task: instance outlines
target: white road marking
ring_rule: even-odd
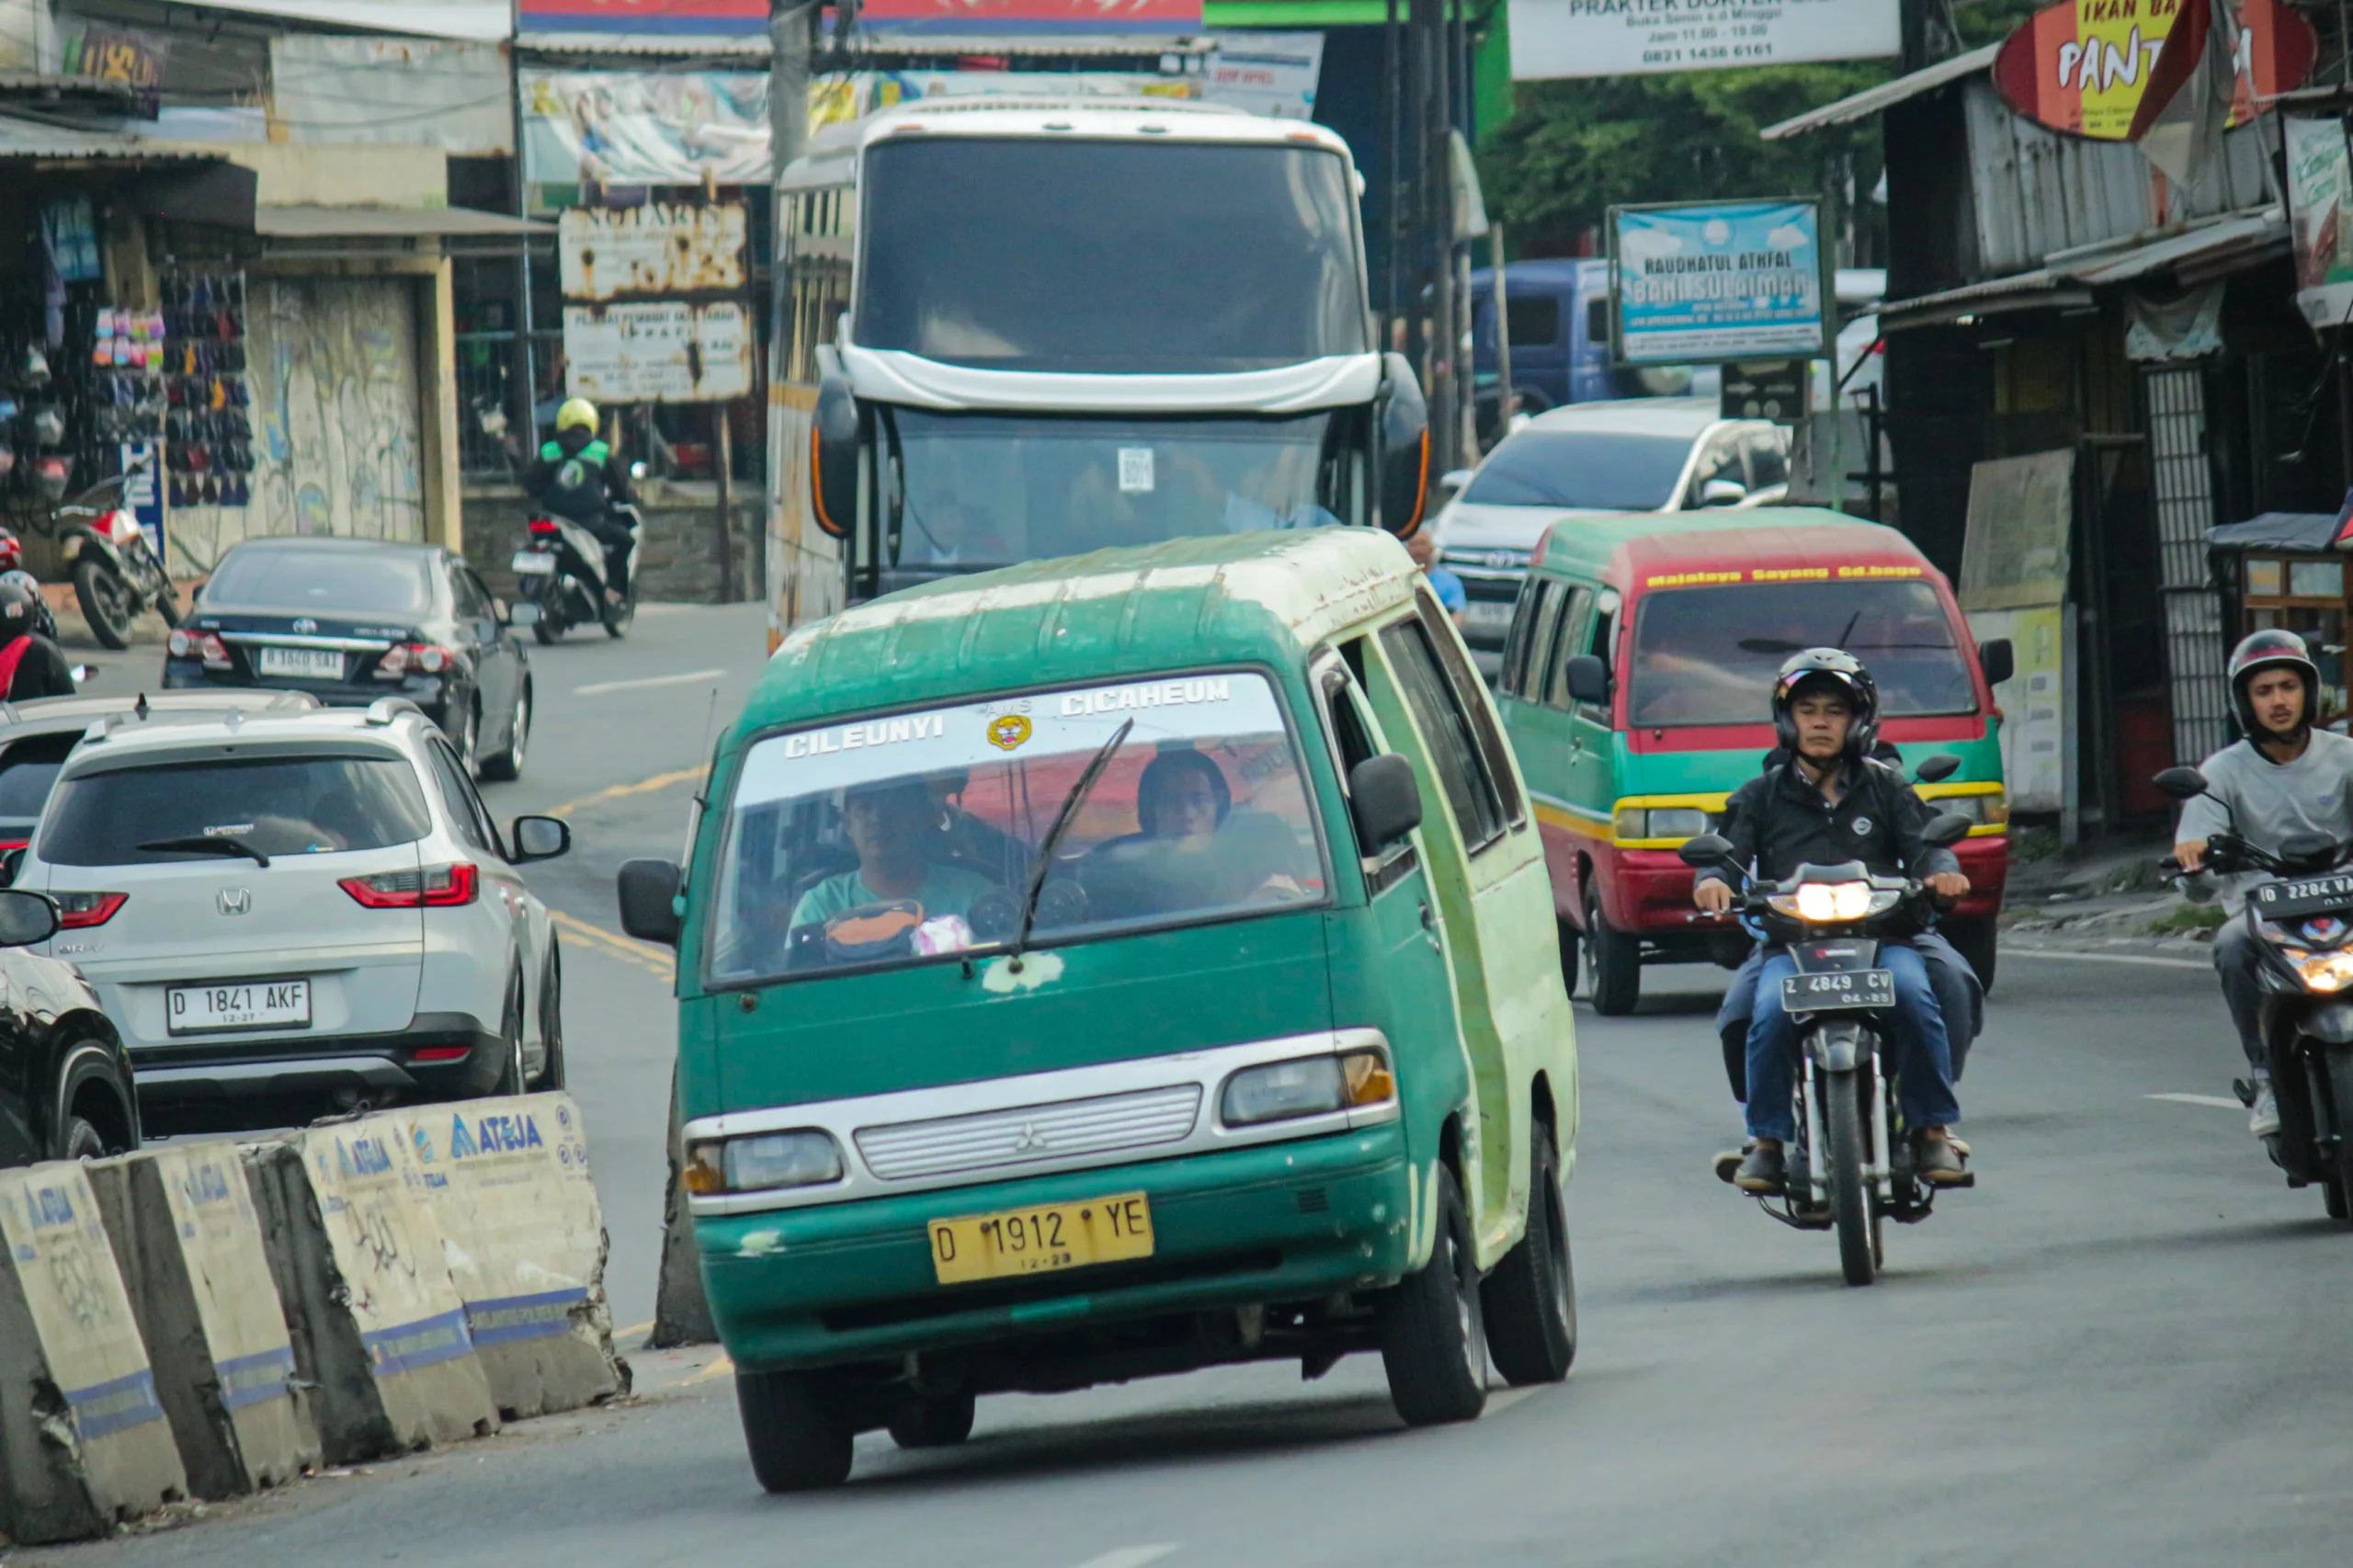
[[[2246,1108],[2240,1100],[2234,1097],[2182,1093],[2157,1093],[2145,1095],[2144,1098],[2180,1104],[2238,1110]]]
[[[2182,959],[2148,955],[2053,949],[2041,949],[2003,946],[1998,950],[2002,957],[2059,960],[2075,960],[2188,969],[2211,971],[2213,966],[2210,960]]]
[[[590,684],[574,688],[574,695],[583,697],[694,683],[725,676],[729,672],[719,667],[664,676]]]
[[[1485,1415],[1493,1416],[1541,1392],[1549,1385],[1506,1388],[1491,1392],[1484,1407]]]
[[[1160,1543],[1119,1548],[1081,1563],[1077,1568],[1141,1568],[1177,1551],[1181,1543]]]

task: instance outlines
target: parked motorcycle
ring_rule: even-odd
[[[635,506],[615,504],[611,514],[628,523],[631,537],[630,566],[617,603],[608,600],[607,554],[603,543],[589,529],[567,517],[538,514],[529,519],[527,542],[509,563],[517,577],[517,608],[531,607],[529,614],[517,616],[518,623],[529,623],[540,644],[552,644],[574,625],[601,624],[611,638],[622,638],[634,618],[637,559],[642,541],[643,523]]]
[[[1741,916],[1757,921],[1768,940],[1786,946],[1798,971],[1781,980],[1781,1004],[1798,1026],[1800,1069],[1793,1081],[1793,1120],[1798,1133],[1785,1150],[1787,1178],[1783,1192],[1757,1196],[1766,1213],[1799,1230],[1836,1230],[1844,1278],[1849,1285],[1870,1285],[1883,1261],[1883,1221],[1915,1224],[1931,1213],[1937,1190],[1917,1178],[1912,1139],[1904,1137],[1894,1073],[1885,1070],[1895,995],[1893,972],[1879,966],[1881,942],[1914,934],[1931,916],[1927,888],[1917,878],[1876,876],[1859,861],[1828,866],[1804,865],[1781,883],[1753,882],[1722,835],[1703,835],[1683,844],[1680,858],[1694,869],[1719,868],[1733,879]],[[1930,846],[1949,846],[1968,834],[1970,819],[1946,812],[1926,824],[1922,836]]]
[[[72,500],[52,507],[46,530],[59,540],[81,611],[94,637],[108,650],[128,649],[136,616],[153,608],[169,628],[177,626],[182,612],[167,573],[134,514],[119,503],[120,489],[142,471],[134,469],[95,484]]]
[[[2220,875],[2256,870],[2271,877],[2248,888],[2243,911],[2258,951],[2262,1035],[2268,1045],[2280,1130],[2263,1139],[2271,1159],[2284,1172],[2290,1187],[2321,1185],[2327,1214],[2337,1221],[2353,1220],[2353,847],[2321,833],[2294,834],[2269,850],[2230,831],[2208,838],[2204,867]],[[2195,767],[2176,767],[2154,775],[2155,787],[2173,799],[2185,800],[2208,793],[2205,777]],[[2243,1103],[2253,1104],[2256,1085],[2244,1080],[2234,1085]],[[2160,865],[2178,877],[2179,863],[2168,856]]]

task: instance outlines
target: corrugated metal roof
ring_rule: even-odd
[[[466,208],[402,209],[315,206],[258,206],[255,211],[256,233],[275,237],[316,238],[510,236],[555,233],[553,224]]]
[[[2141,236],[2052,254],[2039,268],[1881,305],[1879,319],[1884,332],[1943,324],[1964,315],[2090,305],[2093,289],[2120,285],[2165,271],[2200,278],[2215,277],[2285,251],[2290,233],[2284,212],[2274,207],[2234,215],[2154,238]]]
[[[142,92],[129,84],[87,76],[16,70],[0,70],[0,95],[18,101],[26,98],[93,100],[111,105],[130,105],[138,102]]]
[[[1770,126],[1759,132],[1763,140],[1779,141],[1867,118],[1926,92],[1989,69],[2001,45],[1996,43],[1960,55]]]
[[[114,131],[69,128],[0,115],[0,158],[89,159],[189,162],[218,161],[220,154],[190,147],[161,145],[132,135]]]

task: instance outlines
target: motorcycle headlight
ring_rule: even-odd
[[[2339,950],[2302,958],[2295,965],[2306,987],[2315,992],[2333,993],[2353,984],[2353,951]]]
[[[684,1178],[689,1192],[703,1195],[832,1184],[844,1178],[844,1165],[840,1149],[829,1133],[812,1129],[695,1142],[689,1146]]]
[[[1768,904],[1778,912],[1816,924],[1854,921],[1892,908],[1900,895],[1893,892],[1876,892],[1865,881],[1835,883],[1802,883],[1793,893],[1770,895]]]

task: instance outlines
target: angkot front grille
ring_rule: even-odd
[[[1177,1142],[1192,1134],[1204,1092],[1197,1083],[1138,1092],[860,1129],[853,1136],[860,1155],[874,1176],[884,1180],[904,1180],[1041,1163]]]

